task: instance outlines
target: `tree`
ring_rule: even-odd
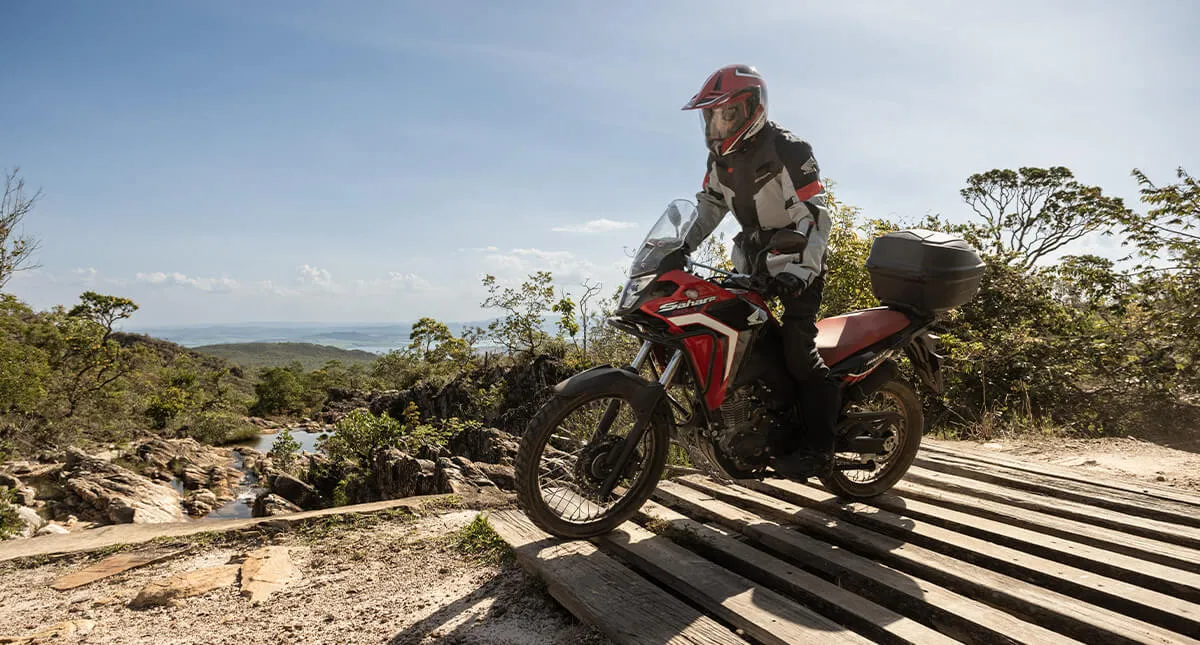
[[[527,280],[516,289],[500,286],[493,275],[486,275],[482,281],[489,294],[482,304],[482,308],[498,308],[504,312],[503,318],[490,323],[487,328],[490,337],[501,344],[511,353],[526,351],[532,354],[549,338],[542,328],[543,316],[548,312],[554,311],[557,305],[560,310],[565,306],[555,301],[555,291],[551,273],[547,271],[538,271],[527,276]]]
[[[579,325],[581,329],[582,341],[582,346],[581,350],[585,356],[589,353],[589,333],[590,319],[589,314],[592,299],[597,295],[602,287],[602,283],[591,283],[589,278],[585,278],[581,285],[584,290],[580,297],[578,305],[579,321]]]
[[[437,352],[443,345],[453,341],[454,337],[447,325],[431,317],[422,317],[412,325],[408,350],[415,360],[420,361],[435,359],[440,359],[445,352]]]
[[[3,196],[0,199],[0,289],[5,286],[15,272],[35,268],[39,265],[27,264],[32,254],[39,246],[38,240],[24,235],[14,236],[17,228],[27,214],[32,211],[34,205],[41,195],[41,190],[37,191],[31,197],[26,197],[24,180],[19,177],[19,167],[5,173]]]
[[[62,371],[64,378],[61,386],[67,403],[66,417],[72,417],[87,398],[104,394],[114,383],[134,370],[133,353],[111,339],[115,322],[128,318],[138,307],[132,300],[88,291],[80,295],[80,302],[64,315],[61,307],[57,307],[53,315],[62,339],[53,367]]]
[[[1018,170],[998,169],[970,176],[960,195],[983,221],[982,225],[963,227],[960,231],[971,235],[984,251],[1023,270],[1031,269],[1039,260],[1090,233],[1105,230],[1124,218],[1128,212],[1121,199],[1105,196],[1099,187],[1086,186],[1074,180],[1074,174],[1066,167],[1057,166],[1049,168],[1022,167]]]

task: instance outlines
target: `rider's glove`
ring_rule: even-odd
[[[769,297],[784,297],[796,295],[804,286],[800,278],[793,274],[785,272],[782,272],[769,278],[766,282],[764,292]]]

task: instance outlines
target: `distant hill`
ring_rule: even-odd
[[[330,360],[336,360],[347,366],[354,364],[368,364],[379,358],[378,354],[360,350],[349,350],[331,346],[300,342],[248,342],[246,343],[221,343],[192,347],[194,351],[207,355],[219,357],[247,368],[285,366],[294,361],[299,361],[306,370],[318,369]]]

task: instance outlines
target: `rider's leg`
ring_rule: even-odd
[[[798,389],[802,420],[804,428],[799,450],[783,455],[776,460],[775,468],[781,472],[808,475],[827,467],[832,462],[834,443],[834,429],[840,407],[841,386],[829,377],[830,372],[816,348],[816,321],[824,285],[823,276],[818,278],[798,296],[783,298],[784,314],[782,318],[782,328],[786,363]]]

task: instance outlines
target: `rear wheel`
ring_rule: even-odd
[[[570,398],[555,397],[546,403],[530,421],[522,438],[515,462],[518,504],[536,526],[557,537],[583,539],[606,533],[633,516],[651,494],[663,471],[668,453],[671,421],[665,405],[658,408],[611,494],[601,497],[598,491],[607,474],[606,460],[623,442],[633,428],[636,415],[629,401],[616,392],[601,391]],[[617,406],[615,416],[606,433],[594,437],[598,425],[613,405]]]
[[[820,476],[820,481],[832,492],[847,499],[868,499],[886,492],[902,478],[912,463],[919,449],[924,425],[922,409],[918,398],[909,385],[899,380],[891,380],[886,383],[869,399],[861,405],[862,411],[897,412],[900,419],[889,426],[892,436],[885,445],[884,451],[874,456],[875,468],[871,470],[836,471],[830,474]]]

